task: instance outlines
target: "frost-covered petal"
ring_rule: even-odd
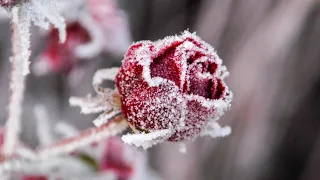
[[[123,101],[122,110],[130,124],[135,127],[139,127],[140,131],[157,130],[165,129],[176,128],[181,125],[184,121],[184,116],[182,116],[182,112],[185,107],[185,103],[179,90],[172,84],[168,83],[164,83],[157,87],[150,87],[139,92],[131,94],[131,96],[127,97],[126,101]],[[159,121],[154,121],[155,118]]]

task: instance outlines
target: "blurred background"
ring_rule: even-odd
[[[187,154],[181,154],[177,144],[160,144],[148,150],[150,163],[164,180],[262,180],[266,179],[297,180],[316,180],[320,179],[320,43],[320,3],[316,0],[156,0],[119,0],[120,8],[126,12],[133,41],[144,40],[156,40],[169,35],[178,34],[187,28],[215,47],[230,72],[227,83],[234,94],[232,109],[221,118],[220,123],[232,126],[232,135],[222,139],[201,138],[187,144]],[[24,127],[22,137],[23,141],[32,146],[38,145],[35,129],[35,123],[32,109],[36,103],[44,104],[48,109],[53,124],[57,120],[66,120],[81,129],[92,126],[93,116],[86,116],[79,113],[79,109],[69,107],[67,99],[71,96],[83,96],[93,91],[91,83],[93,74],[97,69],[121,65],[122,56],[103,52],[81,68],[82,75],[79,83],[74,83],[68,75],[61,73],[51,73],[44,76],[29,75],[27,79],[27,89],[24,103],[23,122]],[[8,59],[11,53],[10,32],[9,20],[3,19],[0,23],[0,119],[3,125],[7,117],[8,90],[10,67]],[[38,28],[32,28],[32,63],[36,61],[38,55],[43,51],[46,37]]]

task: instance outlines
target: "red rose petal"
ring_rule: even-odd
[[[223,93],[224,93],[226,89],[221,80],[219,79],[218,78],[217,83],[216,93],[212,95],[212,99],[219,99],[223,97]]]
[[[170,48],[166,50],[163,54],[154,59],[153,60],[150,66],[151,73],[151,77],[161,77],[165,79],[173,81],[177,86],[180,86],[180,79],[181,69],[175,61],[176,57],[174,55],[176,49],[174,48],[176,47],[170,47]]]

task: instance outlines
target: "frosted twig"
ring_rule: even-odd
[[[61,135],[65,138],[71,138],[76,136],[80,133],[79,130],[70,124],[66,122],[62,121],[56,124],[54,128],[56,133],[60,134]],[[95,148],[93,148],[90,146],[86,146],[81,148],[81,152],[83,152],[88,155],[92,157],[95,157],[99,155],[101,153],[97,153],[96,150],[98,149],[96,145]],[[98,145],[99,146],[101,146],[99,142]],[[99,159],[98,157],[97,159]]]
[[[15,149],[15,153],[20,157],[26,159],[32,160],[36,160],[38,157],[35,151],[32,149],[21,144]]]
[[[43,28],[48,28],[50,22],[60,29],[60,40],[63,42],[66,36],[65,30],[65,26],[63,18],[59,16],[54,0],[32,0],[30,1],[19,1],[16,5],[6,8],[10,15],[12,30],[12,43],[13,55],[10,60],[12,65],[12,69],[10,87],[10,99],[8,111],[8,118],[6,124],[4,143],[2,153],[7,156],[11,156],[13,154],[14,148],[18,140],[21,126],[20,117],[21,119],[23,95],[25,87],[25,77],[29,72],[29,59],[30,53],[29,49],[30,45],[30,28],[31,22]],[[46,21],[47,18],[49,22]]]
[[[29,50],[29,46],[25,44],[26,39],[29,39],[29,28],[30,22],[22,20],[24,19],[19,17],[20,7],[13,7],[11,13],[12,39],[13,55],[10,60],[12,65],[12,70],[10,87],[11,97],[10,95],[9,111],[5,131],[3,150],[4,155],[9,156],[13,154],[15,146],[19,138],[20,129],[21,123],[21,119],[23,95],[25,87],[25,76],[28,72],[27,68],[28,68],[28,60],[30,54]]]
[[[81,109],[81,113],[86,114],[104,112],[102,111],[107,111],[111,110],[115,107],[112,102],[112,93],[113,95],[115,91],[110,89],[110,96],[100,97],[102,96],[97,96],[92,98],[90,97],[85,98],[77,97],[71,97],[69,100],[70,105],[73,106],[79,106]]]
[[[78,136],[64,139],[60,141],[59,141],[53,145],[39,149],[38,153],[41,158],[43,158],[55,156],[61,154],[69,153],[80,147],[82,147],[91,143],[96,142],[107,137],[113,136],[118,134],[124,131],[128,126],[127,122],[124,118],[123,116],[119,115],[104,125],[100,127],[96,128],[91,128],[80,132]]]

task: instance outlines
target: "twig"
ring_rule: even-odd
[[[6,156],[10,156],[14,153],[14,148],[19,139],[19,134],[21,130],[21,121],[22,105],[25,86],[25,77],[28,73],[28,60],[30,53],[27,46],[25,46],[25,40],[30,38],[22,36],[29,36],[29,22],[24,22],[19,18],[20,8],[18,7],[13,7],[11,12],[12,20],[11,24],[12,28],[12,41],[13,55],[10,60],[12,65],[12,70],[10,88],[10,97],[8,117],[6,124],[4,140],[3,153]]]
[[[59,155],[69,153],[75,150],[76,149],[94,142],[98,141],[107,137],[113,136],[123,132],[128,126],[127,122],[122,115],[120,115],[115,117],[103,126],[96,128],[91,128],[84,131],[80,132],[80,134],[74,137],[64,139],[52,145],[47,147],[41,148],[38,150],[38,154],[40,158],[45,158]]]

